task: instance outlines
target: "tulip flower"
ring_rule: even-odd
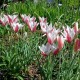
[[[38,27],[38,23],[33,21],[29,21],[28,24],[29,29],[33,32],[37,31],[36,30],[37,25]]]
[[[74,29],[67,26],[67,28],[64,28],[64,32],[62,34],[65,38],[68,43],[72,43],[71,42],[74,38],[75,34]]]
[[[57,36],[57,40],[58,44],[57,46],[54,42],[52,45],[48,43],[45,45],[40,46],[42,47],[39,46],[40,51],[41,49],[41,54],[45,56],[49,55],[50,51],[51,52],[55,55],[59,53],[59,51],[63,48],[64,44],[65,38],[63,38],[62,34],[61,36]]]
[[[45,46],[44,43],[41,47],[40,45],[39,48],[41,52],[42,55],[44,56],[48,56],[52,50],[52,44],[51,46],[48,42]]]
[[[17,23],[19,21],[18,16],[19,15],[4,15],[7,16],[8,20],[9,20],[9,24],[14,23],[12,22]]]
[[[7,26],[6,25],[8,22],[8,20],[5,16],[4,14],[2,18],[2,16],[0,16],[0,22],[3,26]]]
[[[52,48],[52,52],[55,56],[56,55],[59,53],[59,49],[57,45],[53,43]]]
[[[75,22],[73,26],[73,27],[75,34],[78,33],[78,22]]]
[[[47,18],[41,17],[43,18],[39,17],[39,21],[42,22],[47,23]]]
[[[22,14],[20,15],[22,19],[25,23],[27,23],[27,19],[30,18],[30,15],[27,16],[26,14]]]
[[[57,45],[53,43],[52,47],[53,47],[52,51],[54,55],[58,54],[61,49],[63,48],[64,44],[65,38],[63,38],[62,34],[61,36],[57,36],[57,39],[58,45]]]
[[[75,52],[80,51],[80,39],[76,38],[78,39],[75,39],[74,48],[74,50]]]
[[[65,38],[63,38],[62,34],[61,36],[57,36],[58,47],[60,51],[63,47],[64,45]]]
[[[53,30],[54,28],[52,26],[52,22],[49,26],[48,23],[47,23],[45,24],[43,25],[45,26],[41,26],[41,28],[42,32],[46,34]]]
[[[43,33],[46,33],[47,27],[48,26],[47,19],[43,17],[42,18],[40,17],[39,16],[40,26]]]
[[[53,44],[54,43],[56,39],[59,32],[60,32],[59,28],[57,31],[56,28],[53,29],[53,30],[47,33],[47,35],[48,43]]]
[[[54,30],[55,28],[56,27],[52,27],[52,23],[49,24],[51,25],[47,25],[46,28],[46,33],[48,33]]]
[[[37,27],[39,23],[35,22],[36,18],[34,17],[30,18],[30,16],[22,15],[21,14],[22,19],[28,26],[31,31],[34,32],[36,31],[36,27]]]
[[[20,31],[18,30],[21,29],[24,25],[17,23],[11,23],[11,26],[14,31],[16,32]]]
[[[43,33],[46,33],[46,28],[48,23],[40,23],[40,26]]]
[[[56,44],[50,45],[52,44],[47,43],[45,46],[44,43],[41,47],[40,45],[39,48],[41,52],[42,55],[44,56],[48,56],[51,52],[56,55],[57,54],[59,53],[59,49],[57,45],[56,47]]]

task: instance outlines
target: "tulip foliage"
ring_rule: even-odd
[[[29,14],[28,16],[25,14],[20,14],[20,16],[23,22],[27,25],[30,30],[30,31],[35,32],[36,32],[37,27],[40,26],[41,30],[44,36],[45,35],[47,39],[47,41],[46,45],[42,44],[42,46],[39,46],[39,48],[41,52],[42,55],[45,56],[49,55],[51,53],[55,54],[55,55],[59,53],[64,46],[65,41],[66,42],[71,43],[75,38],[74,47],[74,51],[76,52],[80,50],[80,39],[76,38],[75,40],[76,35],[78,35],[80,30],[78,28],[78,22],[75,22],[73,26],[74,27],[69,27],[68,25],[65,27],[62,26],[62,29],[57,29],[55,25],[53,26],[51,22],[50,25],[47,21],[47,18],[41,17],[39,17],[39,22],[36,21],[36,17],[31,17]],[[24,27],[25,27],[24,24],[20,23],[20,21],[18,17],[18,15],[11,15],[5,14],[7,15],[3,14],[3,16],[1,13],[0,18],[0,24],[4,27],[7,25],[9,25],[11,29],[13,29],[14,32],[17,32]]]

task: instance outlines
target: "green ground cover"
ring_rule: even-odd
[[[73,49],[74,41],[71,44],[67,43],[66,42],[62,50],[56,55],[50,55],[46,57],[42,56],[40,50],[39,51],[39,46],[46,43],[47,41],[48,40],[44,37],[42,37],[42,34],[40,30],[40,26],[38,26],[37,31],[33,33],[28,28],[26,24],[25,27],[25,28],[17,33],[13,32],[10,28],[9,25],[6,27],[2,27],[4,26],[0,25],[0,79],[3,80],[80,80],[80,52],[75,53]],[[10,15],[14,14],[18,14],[20,21],[22,24],[23,22],[20,17],[20,14],[24,14],[28,15],[35,16],[38,22],[39,22],[38,16],[39,18],[39,16],[47,18],[48,23],[51,23],[56,25],[56,28],[61,28],[62,26],[68,24],[66,25],[72,26],[72,23],[77,21],[79,24],[79,28],[80,26],[80,5],[79,0],[68,0],[66,1],[62,0],[62,6],[59,6],[57,2],[56,1],[55,5],[46,3],[45,1],[35,4],[32,2],[27,2],[27,1],[24,3],[20,2],[14,3],[12,2],[8,3],[8,5],[6,9],[2,8],[4,9],[0,10],[0,13],[6,14],[10,14]],[[24,38],[24,32],[27,32],[27,38]],[[80,35],[78,35],[76,36],[80,38]]]

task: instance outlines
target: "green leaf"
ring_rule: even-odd
[[[6,64],[0,64],[0,68],[2,66],[6,66]]]
[[[20,80],[25,80],[20,76],[18,76],[17,79]]]

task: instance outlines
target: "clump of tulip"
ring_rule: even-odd
[[[3,26],[10,25],[10,27],[14,30],[12,31],[18,32],[24,25],[19,22],[18,15],[8,15],[2,14],[4,15],[0,16],[0,22],[2,25]]]
[[[44,35],[46,36],[47,40],[47,41],[46,45],[42,44],[42,46],[39,46],[39,48],[41,52],[42,55],[47,56],[51,53],[55,54],[55,55],[59,53],[64,46],[64,43],[67,42],[70,44],[73,40],[76,39],[75,40],[74,45],[74,50],[75,52],[80,51],[80,39],[78,38],[76,38],[74,37],[80,33],[80,30],[78,28],[78,22],[76,22],[74,23],[72,28],[67,25],[67,27],[63,27],[62,25],[62,29],[64,30],[56,29],[56,27],[51,24],[53,23],[48,24],[47,19],[48,18],[40,17],[39,18],[39,24],[36,20],[36,17],[31,17],[29,14],[28,16],[25,14],[21,14],[20,16],[22,20],[28,27],[32,32],[35,32],[37,28],[38,25],[40,25],[41,30]],[[7,15],[3,14],[3,16],[1,13],[0,18],[0,24],[3,26],[10,25],[10,26],[13,30],[14,32],[18,32],[19,30],[23,28],[24,25],[21,23],[20,22],[18,16],[19,15]]]
[[[51,53],[56,54],[60,53],[58,52],[61,51],[61,50],[64,46],[64,42],[67,41],[69,43],[71,43],[75,38],[74,46],[74,51],[76,52],[80,50],[80,39],[77,38],[76,40],[75,37],[77,34],[78,36],[79,31],[78,26],[78,22],[75,22],[72,28],[68,26],[66,27],[61,27],[64,29],[62,30],[54,28],[56,27],[51,25],[53,24],[48,25],[47,20],[46,18],[42,17],[43,18],[39,17],[41,29],[44,34],[46,34],[47,40],[47,44],[46,45],[42,44],[42,46],[39,46],[40,51],[41,49],[41,54],[45,56],[47,56]]]
[[[26,23],[31,31],[34,32],[36,31],[36,27],[40,24],[35,21],[36,19],[36,17],[30,17],[30,15],[27,16],[26,14],[22,14],[21,16],[22,20]]]

